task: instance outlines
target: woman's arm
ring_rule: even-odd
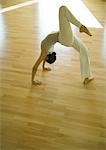
[[[46,60],[44,58],[42,67],[44,71],[51,71],[51,68],[47,67],[45,67]]]
[[[38,68],[41,62],[46,59],[47,53],[44,51],[42,51],[38,59],[34,65],[32,71],[32,84],[41,84],[41,82],[37,80],[34,81],[34,78],[36,74]]]
[[[45,66],[46,60],[43,60],[43,65],[42,66],[43,70],[45,70]]]

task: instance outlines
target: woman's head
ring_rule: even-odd
[[[46,58],[46,62],[48,62],[50,64],[54,63],[56,60],[56,54],[57,53],[53,52],[49,54],[48,54]]]

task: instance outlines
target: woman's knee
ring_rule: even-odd
[[[63,5],[59,8],[59,11],[63,11],[67,9],[67,7]]]

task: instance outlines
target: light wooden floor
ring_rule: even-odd
[[[0,136],[1,134],[0,143],[1,145],[0,150],[106,150],[106,3],[101,0],[83,0],[86,5],[96,17],[103,26],[101,29],[95,28],[90,29],[93,35],[91,38],[84,34],[79,35],[89,48],[91,57],[91,65],[95,80],[84,87],[80,75],[79,55],[71,48],[65,48],[58,44],[56,45],[55,49],[57,53],[57,62],[51,66],[52,70],[51,72],[42,72],[42,68],[40,67],[37,73],[37,78],[42,80],[43,84],[40,86],[31,86],[31,68],[38,57],[40,53],[40,44],[41,36],[43,32],[42,25],[39,20],[39,5],[37,2],[36,4],[0,14],[0,77],[1,81],[0,86],[0,130]],[[14,0],[11,2],[8,0],[2,0],[2,7],[4,8],[26,1],[20,0]],[[79,36],[77,29],[75,33]]]

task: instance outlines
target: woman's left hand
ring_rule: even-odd
[[[47,67],[43,68],[44,71],[51,71],[51,68]]]

